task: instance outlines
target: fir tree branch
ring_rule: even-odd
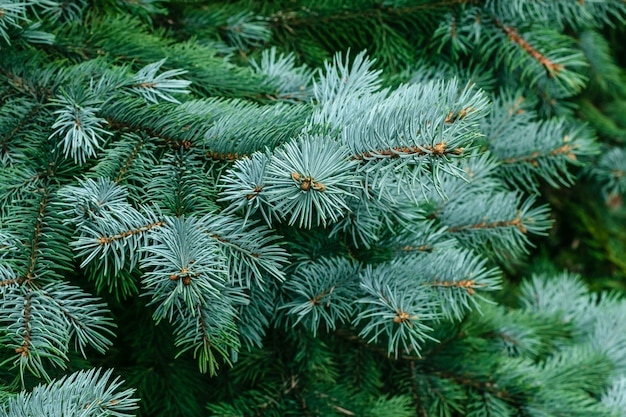
[[[46,106],[57,89],[52,87],[47,83],[53,80],[37,77],[42,69],[47,70],[51,70],[49,59],[45,55],[34,52],[28,54],[18,51],[8,50],[10,51],[3,50],[3,59],[0,63],[0,68],[2,68],[2,77],[6,79],[6,84],[10,86],[12,93],[17,93],[30,99],[35,98],[39,104]],[[9,94],[7,98],[12,96],[13,94]]]
[[[428,412],[424,407],[421,400],[421,396],[417,384],[417,370],[414,361],[408,361],[407,365],[409,369],[411,382],[411,391],[413,399],[414,404],[416,409],[416,416],[428,417]]]
[[[178,217],[194,214],[200,216],[217,211],[218,207],[214,202],[216,195],[216,191],[213,183],[214,177],[207,172],[206,165],[204,161],[203,154],[196,149],[165,153],[160,164],[150,168],[149,173],[151,179],[147,181],[145,187],[151,190],[151,194],[148,198],[154,201],[166,214]]]
[[[75,345],[85,359],[87,356],[84,349],[88,345],[102,354],[112,345],[112,341],[106,336],[115,336],[110,328],[115,326],[110,317],[105,316],[110,313],[106,305],[96,298],[90,296],[78,288],[65,283],[53,282],[42,289],[42,295],[52,302],[65,319],[69,329],[68,333],[75,338]]]
[[[373,18],[381,19],[385,17],[384,13],[388,13],[391,20],[396,16],[410,15],[427,10],[433,10],[451,7],[464,4],[472,4],[477,2],[477,0],[437,0],[411,6],[399,7],[387,6],[376,4],[370,9],[354,9],[350,10],[342,9],[338,14],[323,14],[323,10],[317,11],[303,7],[304,11],[281,11],[275,12],[266,18],[270,22],[275,26],[281,25],[288,30],[292,27],[316,25],[318,24],[331,25],[335,22],[340,21],[349,21],[353,20],[360,21],[364,19]]]
[[[577,160],[576,155],[572,151],[578,147],[577,143],[572,145],[566,143],[546,153],[540,154],[537,150],[531,155],[510,158],[502,160],[503,163],[508,164],[520,162],[526,162],[531,164],[536,167],[539,165],[538,159],[548,157],[564,154],[573,161]],[[563,141],[568,143],[568,137],[566,134]]]
[[[10,348],[17,354],[17,358],[12,362],[18,367],[23,380],[26,369],[30,371],[34,376],[48,379],[47,368],[44,358],[52,365],[64,368],[67,358],[66,354],[68,349],[69,333],[61,314],[48,297],[39,289],[28,288],[24,285],[10,289],[2,295],[0,322],[7,328],[0,337],[0,339],[5,346]],[[4,361],[3,365],[11,361],[10,357]]]
[[[213,351],[217,352],[226,363],[230,364],[229,354],[230,350],[240,348],[236,333],[236,328],[233,321],[235,313],[234,309],[225,300],[215,299],[210,305],[198,304],[194,306],[191,315],[181,314],[174,318],[175,334],[176,339],[175,345],[181,348],[178,356],[189,350],[193,350],[193,355],[198,361],[199,368],[202,373],[208,372],[214,376],[220,365]]]
[[[164,221],[159,221],[151,223],[132,229],[126,230],[114,235],[105,235],[95,238],[100,246],[107,245],[117,241],[129,238],[132,236],[144,234],[154,229],[164,226],[167,223]]]
[[[513,403],[516,397],[506,389],[499,389],[497,383],[494,379],[490,379],[487,381],[482,381],[474,378],[477,375],[469,374],[457,374],[449,372],[439,371],[434,371],[433,374],[445,379],[447,379],[464,386],[472,388],[482,392],[485,392]]]
[[[357,345],[382,357],[386,360],[391,360],[395,362],[400,362],[404,361],[411,362],[426,362],[430,360],[431,357],[439,351],[444,349],[452,342],[462,337],[463,334],[460,332],[456,335],[440,342],[436,342],[433,349],[420,356],[403,351],[403,353],[397,355],[393,355],[386,349],[378,345],[370,343],[355,333],[353,328],[349,327],[339,327],[332,333],[343,339],[352,343],[356,343]]]
[[[92,275],[98,289],[129,294],[143,287],[151,302],[119,305],[123,337],[105,361],[121,366],[150,403],[140,414],[201,414],[199,399],[220,402],[209,410],[219,415],[358,415],[382,417],[539,414],[605,417],[599,401],[609,376],[626,373],[626,304],[615,296],[591,296],[586,289],[576,292],[559,280],[537,287],[522,309],[489,308],[487,294],[501,287],[495,260],[508,267],[529,250],[532,235],[545,234],[550,225],[548,209],[523,196],[540,181],[568,185],[575,179],[569,170],[594,152],[594,136],[576,124],[568,100],[585,85],[585,61],[575,38],[584,27],[623,18],[626,2],[559,0],[328,0],[281,0],[259,5],[241,0],[209,4],[156,0],[104,0],[88,11],[88,0],[26,0],[18,5],[35,25],[0,26],[0,343],[3,380],[62,371],[75,350],[104,350],[112,344],[104,304],[63,280]],[[135,401],[106,389],[108,375],[93,371],[8,399],[0,385],[0,416],[132,414]],[[606,194],[625,190],[626,154],[605,151],[593,176],[604,182]],[[305,62],[318,62],[338,49],[368,49],[378,61],[338,54],[321,69],[296,68],[296,56],[261,52],[255,48],[283,42]],[[152,324],[129,323],[139,310],[142,317],[169,321],[173,340],[157,340]],[[27,45],[37,39],[39,23],[57,34],[57,45],[38,50]],[[217,373],[218,365],[239,362],[216,379],[190,378],[191,355],[203,372]],[[562,118],[542,121],[534,107],[551,107],[550,100],[560,100],[554,109]],[[195,97],[178,104],[189,82],[170,79],[187,70]],[[262,64],[240,67],[249,56],[262,56]],[[508,88],[519,88],[525,99],[506,96]],[[403,73],[381,72],[402,63]],[[203,395],[205,385],[216,384],[209,398]],[[143,10],[142,18],[144,23],[126,10]],[[610,62],[608,47],[597,62]],[[593,49],[593,36],[580,44]]]
[[[116,183],[119,183],[122,179],[128,170],[141,149],[145,144],[144,140],[139,140],[131,152],[126,159],[124,163],[117,176],[112,180]]]
[[[78,415],[86,417],[93,417],[107,415],[119,417],[133,417],[137,408],[138,399],[133,398],[134,389],[119,390],[124,382],[116,378],[111,381],[112,373],[111,369],[101,373],[100,368],[80,371],[51,382],[47,385],[38,385],[30,392],[8,398],[0,407],[0,416],[5,417],[36,415],[40,416],[50,413],[60,416]]]
[[[468,322],[470,318],[470,314],[466,314],[458,324],[455,324],[455,329],[458,329],[458,331],[455,330],[452,335],[436,343],[433,348],[427,351],[420,357],[414,356],[409,356],[402,359],[408,360],[412,360],[420,362],[428,362],[432,360],[440,352],[444,351],[449,348],[456,342],[466,338],[468,336],[466,331],[462,329],[464,324]]]
[[[488,255],[506,262],[512,262],[528,251],[529,242],[529,236],[536,234],[543,234],[549,229],[551,222],[548,216],[548,206],[533,207],[534,201],[533,197],[523,201],[520,193],[507,191],[485,190],[485,194],[476,190],[474,194],[484,196],[473,200],[473,209],[468,209],[464,194],[459,194],[445,205],[439,217],[443,225],[448,227],[448,232],[464,246]],[[471,188],[465,190],[471,193]]]
[[[459,281],[447,281],[440,280],[431,282],[427,284],[433,287],[454,288],[460,288],[465,289],[470,296],[475,294],[475,288],[479,287],[483,287],[486,285],[482,283],[477,283],[473,280],[463,279]]]
[[[493,22],[508,38],[512,42],[517,44],[529,55],[542,65],[544,68],[548,77],[552,78],[559,74],[564,67],[562,64],[556,64],[554,63],[531,45],[521,36],[517,32],[515,28],[508,26],[503,23],[494,16],[490,16]]]
[[[416,252],[414,251],[421,252],[432,252],[433,250],[433,246],[428,245],[424,245],[416,246],[407,245],[399,248],[401,251],[408,252]]]
[[[29,111],[16,125],[11,131],[0,139],[0,154],[4,154],[8,153],[8,145],[14,137],[34,119],[43,106],[37,102]]]
[[[350,342],[355,343],[359,346],[377,354],[378,355],[391,360],[396,361],[401,360],[416,361],[422,359],[417,356],[403,354],[397,355],[391,355],[388,350],[378,345],[370,343],[355,333],[353,328],[349,327],[340,327],[335,330],[334,334]]]
[[[285,279],[285,275],[282,269],[282,265],[287,263],[287,252],[276,243],[278,237],[268,228],[252,222],[245,226],[245,222],[238,218],[224,215],[212,215],[207,217],[206,227],[204,231],[210,238],[215,240],[227,256],[229,268],[230,277],[233,282],[244,283],[247,288],[253,284],[262,285],[264,274],[268,274],[281,281]]]
[[[0,281],[0,287],[8,287],[12,286],[16,284],[20,284],[24,282],[24,278],[22,277],[19,277],[15,278],[7,279]],[[1,246],[0,249],[2,249]]]
[[[48,201],[48,192],[47,188],[40,189],[40,200],[34,229],[30,245],[30,254],[25,276],[23,278],[24,281],[29,282],[36,277],[35,270],[35,266],[39,252],[39,247],[42,229],[44,223],[45,213]]]
[[[299,265],[293,274],[283,287],[286,299],[280,309],[288,309],[287,313],[296,324],[302,322],[315,336],[323,324],[327,331],[335,329],[339,323],[347,322],[350,316],[354,314],[350,301],[358,296],[356,279],[360,264],[338,257],[320,259],[308,264]]]
[[[15,348],[15,352],[19,354],[23,357],[29,357],[31,354],[30,348],[31,330],[30,317],[31,311],[30,307],[31,305],[31,301],[27,292],[24,296],[23,320],[22,325],[23,331],[21,335],[22,341],[21,346]]]
[[[84,258],[80,267],[84,267],[97,258],[97,268],[106,275],[112,262],[114,275],[127,266],[134,267],[139,259],[139,250],[150,241],[150,232],[162,229],[165,225],[164,215],[159,211],[158,207],[140,207],[142,211],[137,210],[125,201],[126,195],[122,195],[120,201],[115,201],[110,207],[97,205],[96,207],[90,207],[91,202],[81,201],[83,197],[92,198],[89,194],[94,191],[77,187],[78,198],[72,196],[65,200],[78,200],[80,205],[74,210],[77,217],[69,222],[78,223],[79,239],[71,244],[79,251],[78,256]],[[103,185],[107,186],[116,184],[108,180]],[[128,259],[130,264],[125,263]]]
[[[394,148],[383,150],[375,150],[354,155],[350,159],[364,161],[382,157],[397,158],[409,155],[423,156],[428,155],[438,156],[449,155],[461,155],[463,151],[463,148],[456,148],[448,151],[445,141],[431,146],[394,147]]]
[[[249,68],[237,67],[216,56],[217,51],[194,40],[183,42],[174,42],[162,34],[155,31],[131,14],[125,14],[104,18],[92,12],[84,19],[71,25],[65,25],[64,32],[58,34],[59,41],[56,46],[64,52],[69,51],[83,59],[104,56],[112,60],[127,62],[137,65],[148,65],[166,58],[165,69],[172,70],[183,69],[187,71],[186,77],[192,82],[191,89],[203,96],[217,96],[244,97],[262,99],[271,93],[265,82],[265,77],[255,73]],[[132,37],[128,38],[127,33],[133,33]],[[76,38],[80,40],[77,45]],[[71,33],[72,30],[79,33]]]
[[[507,221],[497,221],[492,223],[488,223],[484,221],[479,224],[472,224],[455,227],[448,228],[447,231],[451,233],[455,233],[466,230],[471,229],[488,229],[515,226],[518,230],[524,234],[527,234],[527,230],[523,223],[523,221],[521,217],[521,213],[518,213],[518,215],[515,219]]]
[[[104,104],[101,112],[112,129],[139,133],[144,132],[150,136],[160,139],[163,144],[175,149],[189,149],[197,144],[198,138],[203,136],[207,120],[206,116],[197,116],[183,110],[177,105],[170,103],[154,104],[147,107],[142,99],[115,100],[115,107]]]
[[[229,152],[207,151],[205,154],[207,158],[217,161],[228,162],[232,162],[250,157],[246,154],[240,154],[236,152],[235,153]]]
[[[626,148],[614,148],[604,152],[596,166],[593,167],[589,170],[592,177],[593,177],[602,184],[602,191],[606,198],[614,198],[622,194],[626,194]]]

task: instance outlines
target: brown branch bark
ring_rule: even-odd
[[[514,226],[518,228],[522,233],[526,234],[527,230],[522,221],[521,217],[517,217],[510,221],[501,221],[490,223],[483,222],[479,224],[476,224],[451,228],[448,229],[448,232],[454,233],[463,231],[467,230],[478,229],[488,229],[502,227]]]
[[[455,155],[461,155],[463,151],[463,148],[448,149],[445,141],[434,145],[405,147],[396,147],[388,149],[375,150],[354,155],[351,159],[364,161],[378,157],[383,156],[391,158],[398,158],[404,155],[416,155],[420,156],[431,155],[441,156],[450,154]]]
[[[102,236],[97,238],[98,242],[100,246],[111,243],[115,241],[121,240],[131,236],[139,234],[144,233],[154,228],[163,227],[166,223],[163,221],[158,221],[138,228],[129,230],[115,235],[109,236]]]
[[[506,159],[501,162],[505,163],[509,163],[526,162],[531,164],[536,167],[539,165],[538,159],[542,157],[546,157],[559,155],[564,154],[570,159],[574,161],[578,158],[576,156],[572,151],[578,146],[575,144],[571,145],[567,143],[569,141],[569,137],[566,135],[564,138],[563,142],[567,142],[565,144],[553,150],[546,154],[541,154],[537,151],[530,155],[526,156],[511,158]]]
[[[126,173],[130,167],[133,161],[143,146],[145,141],[141,140],[140,140],[134,148],[133,150],[126,160],[126,161],[124,165],[117,176],[115,177],[114,181],[115,183],[119,183]]]
[[[557,75],[564,67],[563,65],[554,63],[531,45],[520,35],[518,34],[516,29],[506,25],[496,18],[492,16],[492,20],[497,27],[513,42],[517,44],[529,55],[541,64],[544,68],[548,77],[552,78]]]
[[[45,216],[45,212],[48,201],[48,194],[45,188],[40,191],[42,193],[38,211],[37,219],[35,223],[35,228],[31,243],[31,251],[29,259],[29,264],[24,277],[23,276],[23,281],[31,281],[35,276],[35,268],[39,249],[39,245]]]
[[[30,319],[31,311],[31,302],[29,297],[25,296],[25,300],[23,315],[24,313],[24,325],[25,333],[23,336],[23,341],[20,347],[15,348],[15,352],[20,354],[24,357],[28,357],[30,355],[31,335]]]

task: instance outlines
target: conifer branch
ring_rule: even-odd
[[[9,82],[15,89],[23,91],[31,95],[36,97],[40,96],[40,92],[35,86],[28,82],[28,80],[23,77],[18,75],[14,72],[10,70],[5,70],[4,76],[8,78]],[[50,97],[50,93],[48,91],[44,96],[43,104],[48,103],[47,102]]]
[[[20,284],[24,282],[24,277],[19,277],[15,278],[7,279],[0,281],[0,287],[8,287],[12,286],[16,284]]]
[[[4,154],[8,153],[8,145],[15,136],[30,123],[31,123],[43,106],[37,102],[29,111],[16,125],[11,131],[0,139],[0,154]]]
[[[204,313],[202,308],[199,304],[196,309],[197,309],[198,319],[199,317],[200,328],[200,332],[202,339],[202,344],[206,346],[212,346],[211,345],[211,341],[206,327]],[[209,348],[210,351],[210,347]]]
[[[345,327],[338,327],[333,334],[352,343],[356,344],[360,347],[374,353],[387,360],[391,360],[395,362],[418,363],[425,363],[433,359],[437,352],[444,350],[449,347],[451,343],[464,337],[463,332],[458,332],[452,336],[443,340],[436,342],[434,347],[430,350],[420,352],[420,355],[415,354],[411,354],[407,351],[403,351],[397,355],[393,355],[386,349],[376,344],[371,343],[354,333],[353,328]],[[462,323],[468,319],[466,315],[461,322]]]
[[[467,323],[471,318],[471,314],[466,314],[456,325],[452,334],[448,337],[441,340],[430,349],[425,351],[423,355],[419,357],[415,356],[411,356],[408,358],[402,358],[408,360],[414,360],[423,362],[427,362],[434,359],[438,353],[444,351],[452,346],[454,342],[461,340],[467,337],[467,332],[462,329],[463,325]]]
[[[518,34],[516,29],[506,25],[496,18],[497,17],[492,16],[492,21],[508,38],[512,42],[517,44],[529,55],[544,67],[547,76],[551,78],[559,74],[564,67],[563,65],[554,63],[544,55],[527,42],[523,37]]]
[[[428,413],[422,404],[421,397],[419,389],[417,385],[417,371],[416,366],[414,361],[408,361],[407,364],[409,370],[411,385],[411,391],[416,410],[416,416],[428,417]]]
[[[400,248],[400,250],[407,252],[411,252],[415,251],[422,252],[431,252],[433,251],[433,247],[426,245],[416,246],[412,246],[408,245]]]
[[[474,280],[463,279],[459,281],[452,280],[452,281],[445,280],[447,281],[442,280],[434,281],[426,284],[434,287],[447,288],[460,288],[465,289],[470,296],[475,295],[475,288],[484,287],[486,284],[478,283]]]
[[[15,348],[15,352],[19,354],[23,357],[29,357],[31,354],[30,348],[31,334],[31,325],[30,321],[31,309],[31,301],[28,294],[23,295],[25,301],[23,309],[23,315],[22,330],[21,334],[22,342],[19,347]]]
[[[268,274],[281,281],[285,279],[285,275],[282,269],[283,264],[287,264],[287,252],[277,244],[278,237],[272,233],[270,229],[253,222],[247,225],[238,218],[222,215],[207,216],[206,228],[203,232],[216,242],[228,257],[230,275],[233,282],[245,283],[246,288],[254,284],[260,285],[263,281],[264,274]],[[249,238],[249,233],[255,238]]]
[[[152,229],[156,229],[165,225],[165,221],[158,221],[149,224],[132,229],[127,230],[114,235],[106,236],[100,236],[96,238],[97,241],[100,246],[111,244],[111,243],[128,238],[132,236],[144,234],[152,230]]]
[[[351,157],[351,159],[364,161],[381,157],[398,158],[413,155],[419,156],[430,155],[436,156],[453,155],[457,156],[463,154],[463,148],[457,148],[450,150],[447,149],[446,141],[430,146],[397,147],[385,150],[376,150],[357,154]]]
[[[524,113],[525,110],[522,108],[525,98],[523,95],[519,95],[519,96],[513,103],[509,108],[508,112],[510,117],[511,117],[515,114],[519,115],[520,114]]]
[[[602,185],[602,191],[606,198],[614,197],[626,192],[626,149],[622,148],[614,148],[603,153],[597,165],[590,169],[591,176],[597,179]]]
[[[86,27],[89,27],[89,35],[85,34],[83,42],[63,47],[68,49],[71,54],[77,54],[92,59],[98,56],[104,56],[110,59],[140,65],[150,65],[167,57],[167,61],[162,66],[169,71],[185,70],[187,79],[192,82],[190,89],[204,96],[218,96],[243,97],[261,99],[271,93],[266,85],[264,76],[252,72],[250,68],[244,68],[233,65],[216,56],[216,50],[193,40],[175,43],[170,39],[155,31],[131,13],[127,13],[106,19],[94,14],[85,19]],[[85,26],[81,23],[71,29],[82,32]],[[133,33],[132,37],[128,38],[127,33]]]
[[[144,132],[151,136],[159,138],[165,143],[172,144],[176,144],[176,140],[166,138],[162,138],[157,131],[149,128],[144,128],[125,122],[121,120],[116,120],[109,116],[106,117],[108,126],[113,130],[138,133]]]
[[[7,330],[0,338],[5,345],[13,350],[18,356],[13,362],[15,366],[18,366],[21,374],[27,369],[36,376],[48,378],[46,366],[43,360],[47,359],[51,365],[59,366],[63,368],[65,364],[69,334],[63,318],[60,312],[47,296],[39,289],[28,288],[23,285],[8,290],[2,296],[0,321]],[[4,364],[12,360],[8,357]]]
[[[520,162],[526,162],[531,164],[536,167],[539,165],[538,159],[548,157],[560,155],[565,154],[565,156],[575,162],[577,159],[576,155],[572,151],[578,147],[577,143],[571,145],[566,143],[552,150],[547,153],[541,154],[537,151],[532,153],[532,155],[509,158],[502,160],[503,163],[508,164]],[[563,140],[564,142],[568,142],[568,136],[566,135]]]
[[[243,159],[250,157],[246,154],[240,154],[236,152],[234,153],[230,152],[226,152],[210,151],[210,150],[205,153],[206,157],[216,161],[222,161],[231,162]]]
[[[112,262],[115,274],[127,266],[133,267],[139,259],[139,250],[150,241],[150,233],[164,228],[165,224],[164,216],[157,207],[140,207],[141,211],[134,208],[126,200],[126,192],[115,194],[117,184],[110,180],[100,182],[95,188],[88,191],[78,188],[77,195],[70,195],[74,190],[68,192],[65,205],[69,204],[69,200],[78,200],[80,205],[71,210],[76,217],[67,222],[78,224],[79,238],[70,244],[76,248],[79,257],[84,258],[81,264],[83,268],[96,259],[97,269],[103,268],[102,272],[106,274]],[[107,197],[112,197],[112,201],[104,201],[108,204],[92,204],[90,192],[102,192],[102,190],[110,193]],[[88,180],[87,186],[95,184],[92,180]],[[126,264],[127,259],[131,264]]]
[[[99,302],[100,300],[90,296],[78,288],[64,283],[53,283],[43,288],[41,294],[51,302],[66,320],[66,324],[69,329],[68,333],[75,338],[75,345],[85,359],[87,357],[84,348],[88,345],[103,354],[113,344],[107,336],[115,336],[110,328],[115,326],[111,319],[104,314],[111,314],[104,303]]]
[[[213,303],[206,305],[196,304],[188,314],[180,315],[173,320],[175,329],[176,345],[181,348],[179,355],[189,350],[193,350],[193,356],[198,360],[199,370],[203,373],[208,372],[214,376],[219,366],[215,353],[219,354],[226,363],[230,364],[229,353],[230,349],[236,349],[240,346],[234,322],[234,309],[225,300],[214,299]]]
[[[483,381],[475,379],[475,375],[469,374],[457,374],[439,371],[435,371],[434,374],[442,378],[450,380],[461,385],[475,389],[482,392],[486,392],[499,398],[512,402],[515,400],[515,396],[507,391],[506,389],[499,389],[497,381],[493,380]]]
[[[124,163],[117,176],[112,180],[116,183],[119,183],[122,179],[130,167],[133,161],[145,143],[143,140],[139,140],[131,152],[126,159]]]
[[[141,122],[132,120],[128,120],[120,114],[118,119],[115,114],[108,114],[105,108],[104,112],[107,116],[108,125],[113,129],[128,132],[145,133],[160,140],[163,145],[167,145],[173,149],[180,149],[189,150],[196,144],[189,138],[203,135],[199,123],[194,124],[190,119],[189,115],[174,112],[167,118],[172,124],[159,123],[153,124],[149,121],[145,124],[145,117]],[[131,105],[135,108],[128,111],[137,112],[140,108],[144,109],[144,105],[140,102],[136,102]],[[176,118],[183,124],[180,128],[180,123],[176,123],[175,127],[171,126]],[[154,109],[142,112],[146,115],[150,113],[154,113]]]
[[[488,229],[504,227],[508,227],[512,226],[517,228],[521,232],[526,235],[527,230],[523,223],[522,219],[518,213],[518,217],[512,220],[506,221],[499,221],[491,223],[488,223],[484,221],[478,224],[462,225],[464,226],[454,227],[447,229],[448,232],[453,233],[459,232],[464,230],[473,229]]]
[[[259,253],[251,252],[245,249],[241,246],[219,235],[219,234],[214,233],[209,235],[211,238],[215,239],[221,243],[230,245],[234,246],[237,250],[244,252],[255,258],[260,258],[261,255]],[[206,231],[206,233],[211,233],[210,231]]]
[[[307,9],[303,12],[299,11],[278,11],[266,18],[270,22],[274,25],[283,25],[288,30],[292,27],[313,25],[318,24],[333,24],[333,22],[342,21],[359,20],[372,18],[383,19],[385,13],[390,14],[389,18],[414,14],[420,12],[427,10],[433,10],[465,4],[469,4],[476,3],[477,0],[438,0],[411,6],[399,7],[376,5],[370,9],[363,9],[343,10],[339,13],[335,14],[323,14],[323,12]]]
[[[49,411],[58,413],[58,415],[80,415],[86,417],[93,417],[105,415],[113,415],[117,417],[131,417],[135,415],[134,411],[138,408],[137,404],[139,400],[133,397],[135,390],[131,389],[120,390],[124,382],[117,378],[112,379],[112,370],[103,372],[99,369],[93,369],[76,372],[53,381],[46,385],[38,385],[29,392],[7,398],[0,408],[0,415],[9,417],[21,415],[40,415]]]
[[[490,294],[501,288],[501,267],[514,273],[538,235],[546,234],[552,222],[548,207],[535,203],[540,184],[571,185],[578,167],[599,153],[583,181],[598,180],[607,199],[626,190],[626,151],[598,147],[593,132],[578,122],[571,98],[596,77],[604,88],[621,84],[619,64],[613,59],[601,25],[626,19],[626,1],[528,0],[435,0],[273,1],[260,5],[238,0],[212,4],[155,0],[107,0],[90,9],[87,0],[0,0],[0,352],[0,379],[28,382],[65,371],[79,353],[92,364],[91,352],[107,352],[101,360],[118,367],[146,399],[144,411],[107,371],[80,372],[20,394],[0,383],[0,417],[63,415],[201,414],[206,409],[219,416],[277,414],[397,416],[506,415],[521,414],[606,416],[625,407],[626,371],[626,302],[613,295],[592,295],[582,282],[559,276],[522,285],[520,307],[498,306]],[[149,300],[116,303],[117,322],[124,336],[111,351],[114,323],[104,302],[70,283],[86,276],[109,301],[141,294]],[[40,29],[53,28],[57,43],[45,49],[29,45],[53,39]],[[223,364],[235,368],[211,379],[198,376],[197,370],[215,375]],[[209,383],[221,385],[202,405]]]
[[[40,190],[40,198],[36,221],[35,222],[34,229],[30,244],[30,254],[26,271],[24,278],[24,281],[30,282],[35,276],[35,266],[39,252],[39,247],[42,230],[44,224],[45,214],[48,202],[48,192],[47,187]]]

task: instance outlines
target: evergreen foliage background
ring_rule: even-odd
[[[626,275],[626,53],[624,49],[626,4],[620,0],[456,0],[219,2],[140,0],[0,0],[0,416],[482,416],[626,416],[626,304],[622,296]]]

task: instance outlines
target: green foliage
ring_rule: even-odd
[[[8,399],[0,412],[1,416],[28,415],[51,416],[56,415],[73,415],[80,411],[84,416],[112,415],[121,417],[132,416],[137,407],[138,400],[132,397],[134,390],[130,389],[119,391],[122,384],[118,377],[109,382],[112,375],[111,371],[101,372],[97,368],[86,371],[80,371],[51,382],[47,385],[39,385],[28,393],[21,393]]]
[[[626,14],[623,1],[457,0],[212,2],[163,0],[43,0],[0,2],[0,415],[231,416],[614,416],[623,414],[626,367],[626,304],[619,292],[591,292],[581,277],[535,261],[538,253],[596,280],[591,287],[625,288],[623,197],[626,193],[626,82],[617,39]]]

